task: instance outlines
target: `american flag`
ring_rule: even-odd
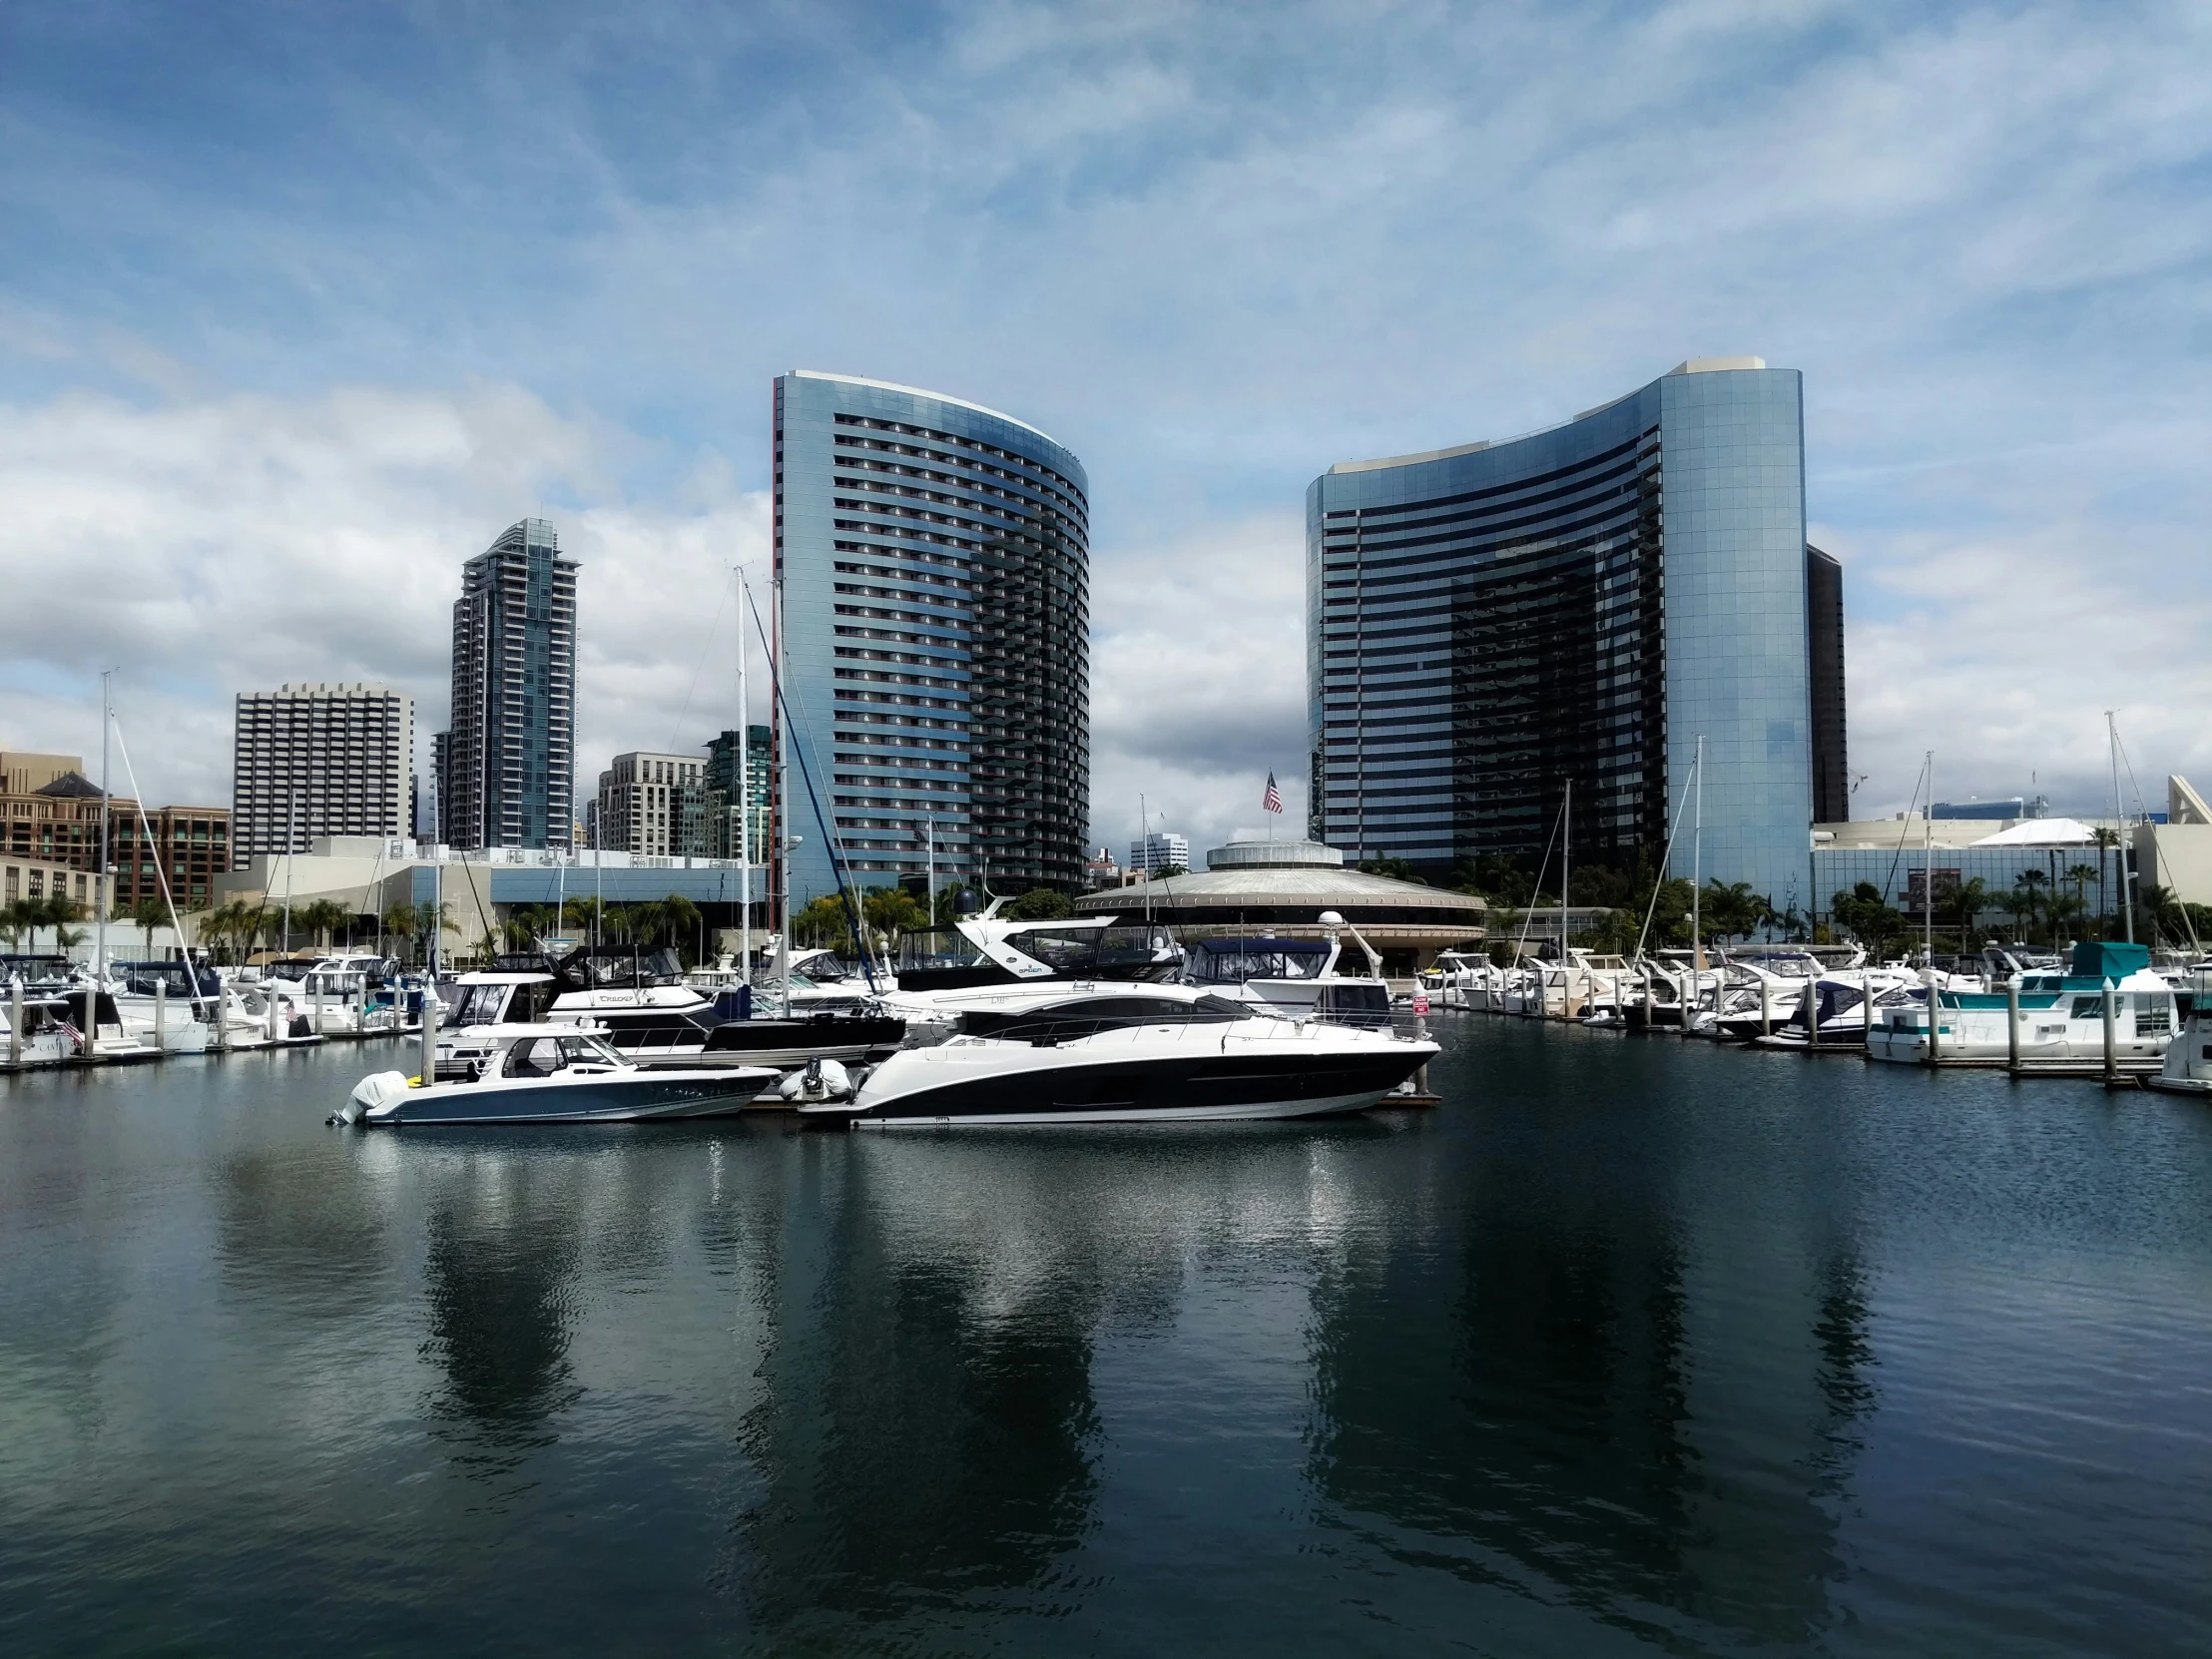
[[[1263,809],[1270,813],[1280,815],[1285,811],[1275,776],[1271,771],[1268,778],[1263,800]]]

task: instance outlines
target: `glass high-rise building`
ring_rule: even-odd
[[[1801,374],[1743,357],[1695,360],[1563,425],[1523,437],[1332,467],[1307,492],[1312,834],[1364,858],[1402,858],[1432,880],[1488,853],[1538,865],[1571,781],[1574,861],[1628,869],[1646,852],[1656,865],[1703,739],[1703,873],[1748,882],[1779,905],[1806,902],[1816,776],[1829,794],[1843,775],[1841,578],[1806,544]],[[1689,874],[1692,835],[1685,819],[1672,871]],[[1808,583],[1822,601],[1818,640]]]
[[[782,824],[800,839],[792,860],[794,902],[836,890],[832,862],[798,761],[812,769],[816,798],[859,886],[891,885],[927,869],[933,829],[936,872],[1015,893],[1038,884],[1079,891],[1085,870],[1088,793],[1087,476],[1075,455],[1035,428],[973,402],[883,382],[795,370],[774,382],[775,567],[784,585],[783,638],[791,719],[775,711],[786,768],[777,802]]]
[[[531,517],[512,525],[486,551],[464,564],[462,593],[453,610],[451,720],[436,751],[439,838],[463,848],[572,846],[577,562],[560,556],[554,526]]]

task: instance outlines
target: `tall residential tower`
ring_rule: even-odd
[[[795,371],[774,382],[776,571],[783,584],[787,706],[774,717],[787,771],[780,790],[781,832],[800,837],[793,855],[793,901],[836,890],[821,818],[830,822],[855,880],[864,888],[925,871],[933,832],[937,870],[1013,892],[1038,884],[1078,891],[1084,874],[1088,796],[1087,478],[1076,456],[1031,426],[971,402],[885,382]]]
[[[285,684],[274,692],[239,692],[235,705],[232,854],[241,861],[254,854],[305,850],[311,838],[332,835],[397,836],[412,834],[411,798],[414,758],[414,711],[412,698],[381,684]]]
[[[1841,572],[1806,543],[1801,374],[1741,357],[1692,360],[1640,389],[1533,436],[1333,467],[1307,491],[1312,834],[1364,857],[1400,857],[1433,878],[1488,853],[1538,865],[1571,782],[1573,856],[1623,869],[1660,856],[1702,739],[1703,874],[1806,904],[1816,776],[1828,801],[1843,773]],[[1672,871],[1689,874],[1692,836],[1686,819]]]
[[[572,845],[573,839],[573,778],[577,563],[560,555],[554,527],[532,517],[512,525],[486,551],[464,564],[462,593],[453,610],[451,724],[439,749],[437,818],[440,838],[459,847]]]

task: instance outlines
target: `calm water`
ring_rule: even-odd
[[[1204,1653],[2205,1653],[2212,1642],[2212,1113],[2190,1101],[1462,1020],[1445,1024],[1444,1110],[1378,1121],[1207,1130],[840,1135],[764,1122],[678,1130],[335,1132],[318,1120],[381,1054],[354,1050],[0,1081],[0,1648],[10,1653],[220,1652],[295,1643],[398,1652]]]

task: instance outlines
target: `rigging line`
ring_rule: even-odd
[[[1514,964],[1518,965],[1524,950],[1528,926],[1535,910],[1543,876],[1547,870],[1549,853],[1564,820],[1565,808],[1563,804],[1560,816],[1555,822],[1549,836],[1530,897],[1530,904],[1524,911],[1520,934],[1515,947]],[[1565,938],[1563,933],[1561,941],[1561,961],[1565,960]]]
[[[729,587],[725,586],[719,591],[717,609],[710,623],[692,679],[670,742],[669,753],[675,753],[706,662],[712,648],[716,629],[729,596]],[[743,650],[742,618],[740,628],[740,646]],[[736,575],[733,570],[730,585],[735,585]]]
[[[2140,814],[2147,820],[2147,807],[2132,769],[2132,764],[2123,740],[2118,738],[2115,722],[2111,731],[2116,745]],[[2189,907],[2176,898],[2176,902],[2190,937],[2192,947],[2201,957],[2203,946],[2198,937],[2194,919],[2189,913]],[[2163,859],[2156,849],[2157,842],[2154,834],[2153,841],[2154,875],[2163,874]],[[2151,919],[2155,931],[2158,918],[2154,915]],[[2126,884],[2123,872],[2122,880],[2123,892]]]
[[[1904,823],[1906,827],[1901,830],[1899,843],[1893,857],[1893,862],[1885,884],[1883,902],[1887,904],[1889,891],[1893,889],[1906,845],[1906,837],[1910,830],[1911,806],[1920,801],[1922,784],[1927,781],[1933,757],[1925,760],[1921,774],[1917,777],[1915,789]],[[1932,871],[1927,878],[1933,891],[1934,877]],[[1928,807],[1932,812],[1932,800]]]
[[[748,594],[757,630],[769,655],[772,696],[795,722],[794,753],[799,760],[803,780],[818,823],[830,850],[840,896],[845,902],[855,942],[871,995],[879,994],[859,903],[848,886],[845,855],[840,838],[823,812],[815,788],[812,768],[807,765],[806,748],[812,744],[811,723],[805,719],[803,703],[796,711],[786,693],[757,603]],[[785,899],[787,917],[789,910],[788,888]]]
[[[186,976],[193,989],[192,1003],[195,1015],[199,1014],[202,1002],[197,969],[191,962],[168,873],[168,848],[158,846],[154,859],[157,877],[177,936],[179,951],[184,954]],[[119,721],[115,719],[111,707],[108,717],[130,782],[144,840],[151,843],[155,840],[145,812],[143,795],[137,783]]]
[[[1639,933],[1634,959],[1641,962],[1660,891],[1667,881],[1666,871],[1671,865],[1671,852],[1679,830],[1681,817],[1687,812],[1691,798],[1691,779],[1686,778],[1682,795],[1669,831],[1659,868],[1655,875],[1653,891],[1647,907],[1647,913]]]

